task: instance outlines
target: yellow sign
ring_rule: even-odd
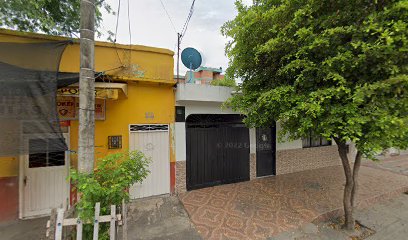
[[[101,89],[97,88],[96,90],[95,88],[95,97],[98,98],[107,99],[111,99],[115,100],[118,99],[119,95],[119,90],[117,89]],[[60,90],[59,88],[57,94],[60,96],[79,96],[79,89],[77,88],[61,88]]]

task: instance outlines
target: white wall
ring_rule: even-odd
[[[210,102],[186,102],[181,106],[185,106],[185,113],[186,119],[189,115],[194,114],[238,114],[230,109],[222,109],[221,107],[222,103]],[[180,105],[178,104],[177,104],[175,105]]]
[[[185,161],[186,159],[186,139],[185,122],[176,122],[175,125],[175,135],[176,161]]]
[[[302,142],[302,140],[300,139],[292,141],[288,141],[285,139],[283,139],[283,142],[279,142],[278,139],[278,134],[281,129],[280,123],[278,121],[276,124],[276,141],[277,139],[276,146],[276,150],[296,149],[302,148],[303,147]]]
[[[219,102],[221,103],[226,101],[231,95],[233,88],[219,86],[215,86],[202,84],[178,84],[176,94],[176,101],[186,101],[209,102]]]

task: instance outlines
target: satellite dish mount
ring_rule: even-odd
[[[184,65],[186,67],[190,69],[190,77],[188,81],[189,82],[191,82],[193,79],[193,70],[195,70],[200,67],[202,63],[202,59],[201,54],[195,49],[190,47],[183,50],[181,56],[182,62]]]

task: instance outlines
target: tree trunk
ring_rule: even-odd
[[[95,97],[94,84],[95,80],[94,75],[94,36],[95,14],[95,0],[82,0],[80,7],[80,70],[79,93],[79,130],[78,153],[78,171],[84,173],[92,173],[94,168],[94,123]]]
[[[362,153],[359,151],[358,150],[355,159],[353,171],[353,180],[354,184],[352,192],[351,201],[353,209],[354,209],[356,205],[356,201],[358,189],[358,175],[361,164]]]
[[[347,147],[345,142],[337,138],[335,138],[338,147],[338,151],[342,162],[346,179],[346,184],[344,189],[343,204],[345,215],[345,223],[343,227],[348,230],[352,230],[354,227],[355,222],[353,216],[353,209],[351,199],[353,189],[354,185],[353,177],[349,161],[348,162],[347,151]]]

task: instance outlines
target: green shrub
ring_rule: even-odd
[[[234,79],[226,77],[223,79],[219,79],[213,80],[211,81],[211,85],[216,86],[234,87],[236,87],[236,83]]]
[[[111,154],[97,161],[96,167],[93,174],[88,174],[81,173],[73,169],[70,176],[72,184],[79,194],[80,199],[76,206],[76,211],[79,217],[84,221],[92,221],[94,217],[94,206],[99,201],[101,208],[100,215],[110,215],[110,205],[120,206],[123,198],[127,203],[129,200],[129,194],[128,190],[133,184],[142,182],[146,178],[149,173],[148,168],[150,161],[142,152],[139,151],[125,152]],[[108,232],[109,224],[100,224],[100,230],[99,239],[109,239]],[[83,233],[86,239],[91,238],[93,231],[93,224],[85,224]]]

